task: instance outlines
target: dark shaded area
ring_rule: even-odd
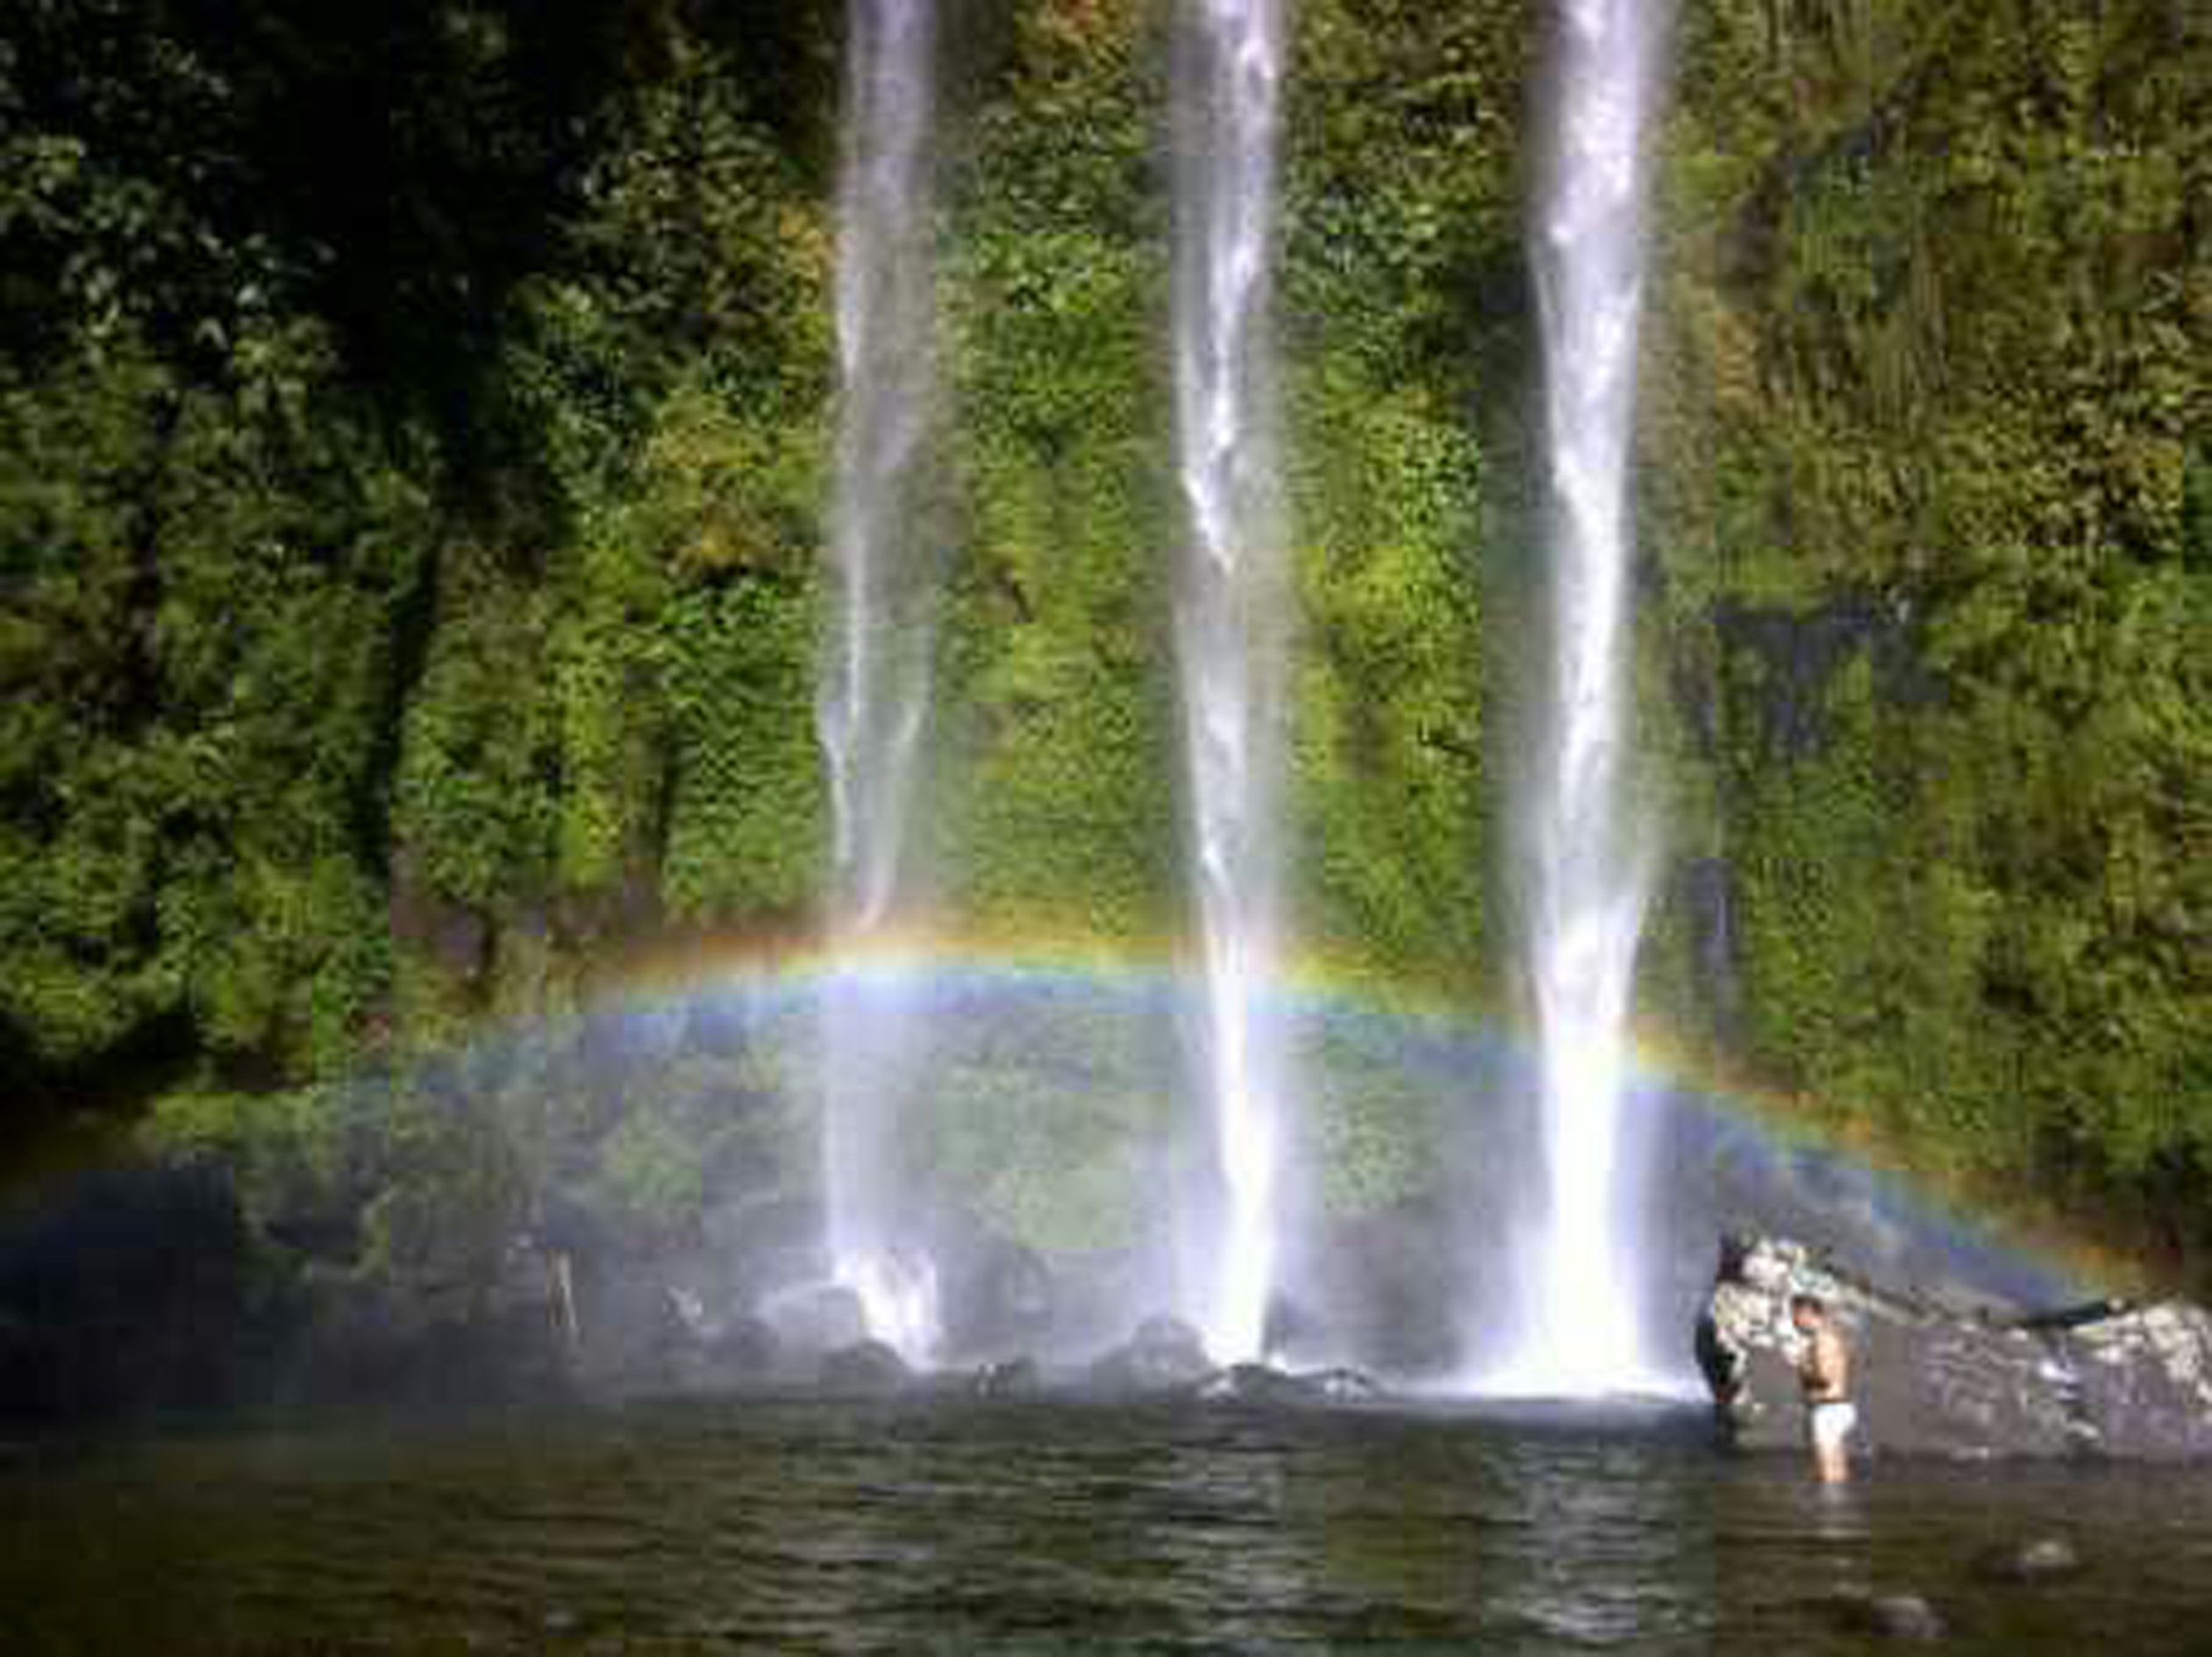
[[[1770,760],[1785,763],[1819,754],[1826,744],[1829,721],[1824,702],[1837,674],[1863,654],[1872,667],[1875,690],[1886,706],[1903,711],[1929,707],[1942,700],[1943,682],[1925,666],[1914,628],[1905,613],[1863,595],[1835,599],[1811,612],[1723,603],[1714,612],[1714,625],[1723,646],[1757,665],[1754,673],[1733,673],[1734,725],[1752,734]]]
[[[711,46],[741,69],[753,108],[820,174],[827,168],[838,8],[822,0],[760,0],[723,5],[587,0],[547,8],[515,0],[403,0],[366,8],[334,8],[304,0],[23,0],[0,25],[0,111],[25,131],[68,136],[97,168],[134,186],[40,228],[11,224],[4,341],[18,361],[57,343],[88,242],[122,268],[164,344],[220,347],[203,325],[231,309],[289,304],[310,311],[337,328],[357,381],[404,404],[420,398],[458,439],[475,427],[468,401],[515,284],[555,261],[584,168],[607,143],[617,95],[673,74],[687,54]]]
[[[0,1419],[50,1422],[216,1408],[237,1403],[246,1390],[262,1382],[282,1315],[258,1302],[250,1241],[227,1182],[213,1173],[133,1166],[80,1175],[45,1200],[0,1211]]]

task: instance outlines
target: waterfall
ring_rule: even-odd
[[[1282,764],[1286,536],[1278,477],[1275,371],[1269,350],[1286,26],[1282,0],[1190,0],[1174,61],[1176,232],[1173,356],[1180,480],[1188,519],[1175,624],[1188,796],[1188,857],[1203,958],[1203,1081],[1220,1184],[1195,1240],[1197,1320],[1216,1357],[1231,1361],[1261,1357],[1275,1266],[1278,1191],[1283,1148],[1283,1053],[1276,1021],[1265,1008],[1279,968],[1279,775]]]
[[[1648,130],[1655,98],[1660,18],[1653,0],[1566,0],[1560,18],[1549,165],[1538,204],[1532,256],[1543,336],[1551,572],[1552,656],[1537,780],[1517,824],[1524,840],[1526,950],[1538,1030],[1545,1203],[1521,1282],[1523,1298],[1505,1369],[1517,1389],[1571,1396],[1639,1386],[1654,1372],[1638,1313],[1641,1276],[1635,1125],[1626,1112],[1632,982],[1649,883],[1650,846],[1621,797],[1630,733],[1627,693],[1632,542],[1628,493],[1643,286]]]
[[[935,0],[852,0],[840,184],[836,300],[839,400],[830,547],[834,602],[817,696],[817,723],[834,814],[829,925],[835,967],[823,996],[824,1175],[832,1274],[861,1298],[872,1334],[916,1357],[934,1339],[933,1289],[926,1261],[901,1236],[896,1145],[900,1109],[913,1089],[919,1036],[915,988],[896,967],[873,957],[903,918],[913,895],[908,829],[930,696],[934,562],[917,519],[936,398],[931,161],[936,39]]]

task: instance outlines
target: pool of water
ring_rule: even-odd
[[[0,1651],[55,1653],[1271,1650],[1383,1646],[1499,1653],[1859,1651],[1843,1602],[1864,1595],[1919,1594],[1947,1623],[1952,1650],[2201,1653],[2212,1649],[2212,1478],[2184,1470],[1877,1463],[1841,1495],[1815,1489],[1795,1461],[1723,1457],[1688,1412],[1461,1410],[1274,1413],[933,1400],[857,1405],[810,1402],[666,1405],[442,1425],[359,1424],[0,1451]],[[1975,1568],[1985,1551],[2047,1534],[2073,1541],[2087,1568],[2044,1587],[1994,1585]]]

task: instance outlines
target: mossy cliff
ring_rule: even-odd
[[[0,32],[0,1042],[11,1125],[152,1109],[189,1143],[347,1145],[336,1079],[496,1020],[572,1005],[612,953],[676,933],[789,939],[810,927],[825,815],[811,712],[833,343],[828,309],[840,7],[827,4],[401,4],[341,21],[302,6],[23,0]],[[1672,861],[1644,997],[1656,1034],[1883,1138],[1915,1161],[2138,1211],[2128,1245],[2201,1251],[2212,1198],[2207,759],[2212,759],[2207,109],[2212,46],[2186,6],[1727,0],[1684,10],[1663,163],[1642,446],[1642,723]],[[1301,943],[1349,975],[1509,1006],[1512,922],[1497,872],[1532,611],[1530,316],[1520,238],[1538,8],[1307,0],[1298,12],[1283,307],[1299,589],[1293,809]],[[1184,936],[1166,585],[1177,531],[1163,379],[1165,7],[1124,0],[962,5],[952,25],[941,216],[948,389],[931,518],[948,572],[926,823],[948,926],[1150,951]],[[648,1209],[696,1200],[691,1104],[660,1100],[608,1154]],[[418,1124],[410,1165],[495,1194],[528,1178]]]

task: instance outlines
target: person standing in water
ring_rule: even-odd
[[[1857,1412],[1849,1397],[1850,1353],[1823,1302],[1816,1296],[1798,1293],[1790,1301],[1791,1321],[1805,1344],[1797,1368],[1808,1411],[1809,1434],[1817,1475],[1823,1483],[1841,1483],[1849,1477],[1848,1441],[1857,1425]]]

